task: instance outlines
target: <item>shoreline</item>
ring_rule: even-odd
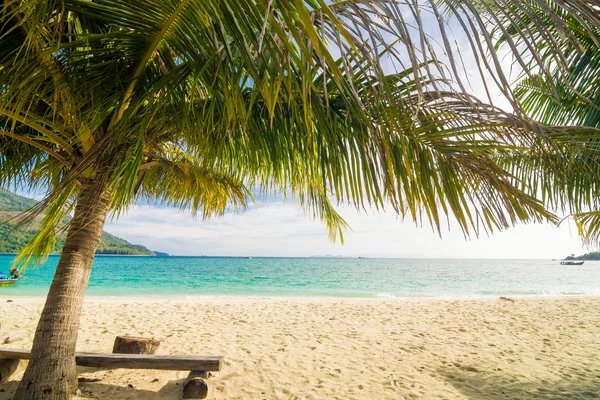
[[[286,296],[252,295],[172,295],[168,294],[160,295],[93,295],[85,295],[85,300],[96,301],[107,300],[117,302],[122,300],[156,302],[165,301],[194,302],[227,300],[246,301],[286,301],[313,302],[362,301],[383,302],[387,301],[394,302],[421,302],[438,301],[442,302],[451,301],[489,301],[498,300],[503,297],[524,301],[531,300],[587,299],[600,298],[599,294],[533,295],[517,295],[505,294],[474,296],[397,296],[297,296],[292,295]],[[12,299],[35,300],[45,299],[48,295],[12,294],[3,294],[0,289],[0,303]]]
[[[367,261],[372,260],[390,260],[441,261],[445,260],[456,261],[544,261],[561,262],[564,258],[484,258],[478,257],[474,258],[454,257],[404,257],[400,256],[394,257],[373,256],[371,257],[349,256],[302,256],[252,255],[248,256],[240,255],[177,255],[161,256],[139,255],[117,254],[109,254],[97,253],[94,257],[103,256],[140,257],[165,258],[196,258],[201,259],[205,258],[228,259],[302,259],[325,260],[363,260]],[[0,256],[15,256],[19,253],[0,253]],[[61,253],[51,253],[48,255],[54,257],[62,255]],[[587,259],[583,261],[591,262],[600,261],[600,259],[596,260],[592,259]]]

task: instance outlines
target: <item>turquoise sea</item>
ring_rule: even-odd
[[[87,294],[94,296],[154,296],[179,297],[229,296],[284,297],[420,297],[461,298],[511,296],[600,295],[600,262],[587,262],[581,266],[561,266],[558,261],[542,260],[377,259],[305,258],[239,258],[217,257],[172,257],[166,258],[146,257],[96,256],[91,279]],[[46,295],[59,256],[51,256],[44,265],[26,271],[25,276],[15,286],[0,287],[0,295]],[[13,255],[0,255],[0,271],[8,271]]]

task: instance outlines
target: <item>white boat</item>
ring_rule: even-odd
[[[17,283],[18,279],[6,279],[8,278],[1,279],[0,277],[0,286],[10,285],[13,284]]]
[[[559,263],[562,265],[583,265],[585,261],[583,260],[563,260]]]
[[[20,277],[18,269],[14,268],[12,269],[11,269],[9,273],[10,277],[9,277],[5,274],[6,273],[0,272],[0,286],[10,285],[12,284],[16,284],[18,280]]]

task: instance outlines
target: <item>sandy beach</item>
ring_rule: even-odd
[[[162,339],[158,354],[225,355],[224,368],[210,379],[213,399],[587,399],[600,397],[600,297],[518,299],[515,303],[499,300],[278,299],[176,299],[86,298],[77,351],[111,352],[115,336],[127,334]],[[80,382],[81,398],[112,399],[179,399],[187,371],[119,370],[84,373],[80,377],[100,379],[97,383]],[[41,298],[0,297],[0,341],[11,336],[12,343],[0,345],[5,348],[29,349],[43,301]],[[11,399],[24,367],[23,361],[17,373],[0,388],[0,399]]]

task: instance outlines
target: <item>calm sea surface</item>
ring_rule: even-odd
[[[349,259],[327,258],[231,258],[209,257],[172,257],[168,258],[100,256],[95,259],[90,284],[86,294],[96,296],[233,296],[311,297],[315,296],[338,297],[429,297],[458,298],[508,295],[531,296],[600,295],[600,262],[587,262],[581,266],[560,266],[559,261],[543,260],[468,260],[446,259]],[[26,271],[26,277],[13,286],[0,287],[0,295],[46,295],[59,257],[52,255],[44,265]],[[0,271],[7,272],[14,256],[0,255]]]

